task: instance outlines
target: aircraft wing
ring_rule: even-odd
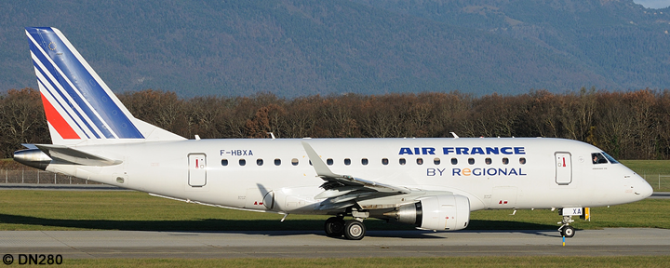
[[[347,175],[336,174],[332,172],[319,156],[309,143],[303,141],[302,144],[318,176],[322,178],[325,182],[321,186],[325,191],[315,197],[317,199],[326,199],[322,204],[321,209],[336,209],[348,207],[353,205],[358,201],[384,197],[394,195],[407,194],[412,192],[410,189],[368,180]]]

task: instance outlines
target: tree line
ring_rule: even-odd
[[[149,89],[119,94],[119,98],[135,117],[185,137],[192,138],[197,135],[203,138],[268,138],[271,131],[278,138],[429,137],[451,137],[450,131],[462,137],[557,137],[579,140],[592,144],[621,159],[670,159],[670,91],[648,89],[624,92],[613,92],[583,88],[576,92],[557,94],[542,90],[535,90],[525,94],[509,96],[496,94],[477,96],[460,92],[434,93],[370,95],[351,94],[324,96],[317,95],[287,99],[268,93],[245,97],[206,97],[180,98],[175,93]],[[25,143],[51,143],[39,92],[30,88],[18,90],[13,89],[0,96],[0,158],[8,158]]]

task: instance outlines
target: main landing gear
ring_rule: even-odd
[[[366,228],[362,221],[357,219],[346,221],[340,216],[336,217],[332,217],[326,220],[324,228],[327,236],[332,237],[339,237],[343,236],[349,240],[361,240],[365,236]]]

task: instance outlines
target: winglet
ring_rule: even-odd
[[[334,181],[342,186],[364,186],[379,192],[409,193],[408,189],[401,187],[397,187],[386,184],[354,177],[353,176],[336,174],[332,172],[315,151],[307,142],[303,141],[302,144],[318,176],[325,180],[330,182]],[[322,186],[327,189],[331,188]]]
[[[313,166],[319,177],[338,178],[342,178],[344,176],[333,173],[323,161],[311,146],[306,142],[302,140],[302,144],[307,154],[309,159],[312,163]]]

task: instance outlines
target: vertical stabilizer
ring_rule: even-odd
[[[104,82],[58,29],[47,27],[27,27],[26,32],[29,42],[36,75],[53,144],[65,145],[118,143],[123,142],[135,142],[149,140],[183,140],[184,138],[134,118]]]

